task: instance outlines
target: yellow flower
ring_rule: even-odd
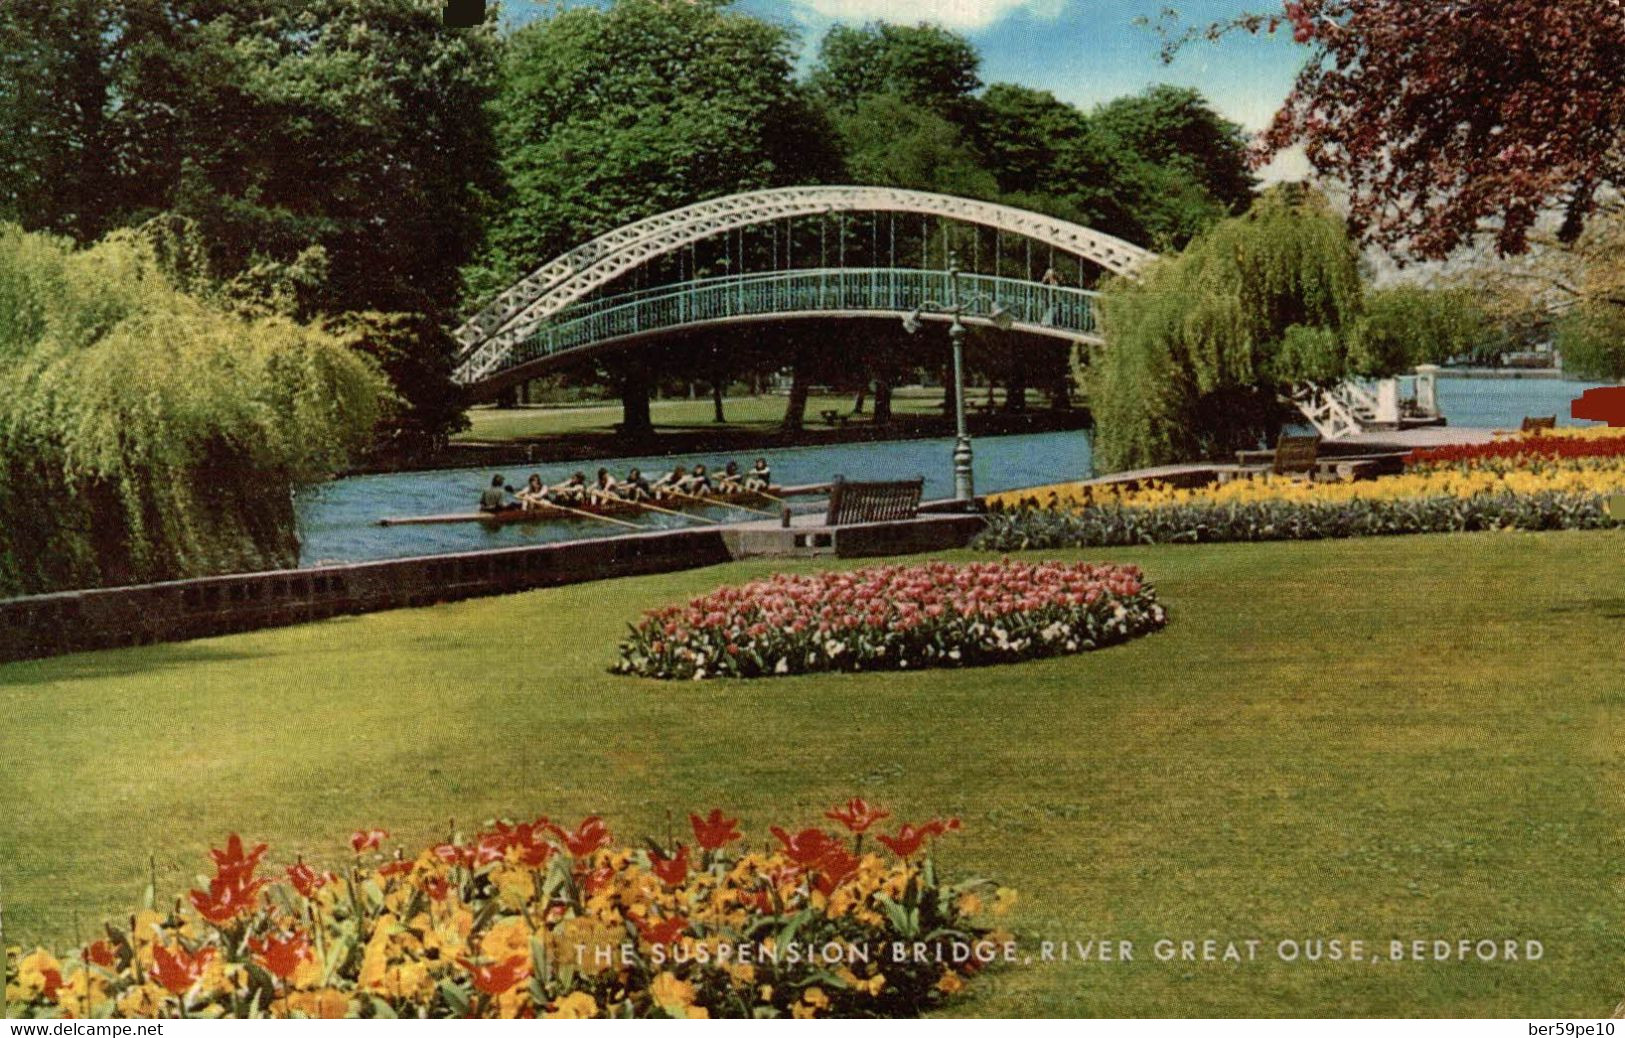
[[[42,948],[37,950],[23,958],[18,967],[18,984],[24,993],[23,1001],[43,995],[48,987],[61,983],[61,963],[53,956]],[[47,974],[55,974],[49,978]]]
[[[309,1019],[342,1019],[347,1016],[349,1005],[348,998],[343,992],[330,988],[314,992],[296,992],[291,994],[284,1000],[286,1009],[289,1014],[297,1013]]]
[[[806,989],[803,993],[802,999],[792,1005],[792,1016],[799,1019],[813,1018],[829,1008],[830,1000],[820,987],[814,986]]]
[[[556,1001],[553,1009],[546,1012],[543,1017],[553,1019],[594,1019],[599,1013],[599,1007],[596,1001],[590,994],[580,991],[575,991]]]
[[[664,971],[655,978],[649,989],[651,997],[658,1006],[669,1015],[676,1017],[686,1016],[688,1008],[692,1006],[696,995],[695,987],[690,983],[681,980],[669,971]]]
[[[963,989],[964,983],[958,974],[950,970],[944,973],[936,985],[937,989],[949,995],[955,994]]]
[[[983,907],[982,899],[975,892],[966,892],[959,897],[957,903],[958,910],[962,915],[972,916],[976,915],[982,911]]]
[[[160,986],[149,982],[129,989],[119,996],[116,1003],[119,1016],[127,1018],[151,1018],[157,1016],[165,1001],[170,997],[168,992]]]
[[[481,953],[484,957],[501,962],[517,955],[529,956],[531,930],[524,917],[512,916],[503,919],[486,932],[480,942]]]
[[[531,873],[523,868],[505,867],[498,870],[493,876],[499,900],[503,907],[514,910],[520,910],[534,898],[536,893],[535,886]]]

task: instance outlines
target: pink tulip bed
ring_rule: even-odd
[[[664,679],[746,678],[834,671],[905,670],[1005,663],[1082,652],[1122,642],[1165,626],[1167,613],[1137,567],[1076,563],[1002,561],[961,565],[935,563],[802,575],[781,574],[741,586],[725,587],[681,605],[649,612],[621,645],[615,672]]]

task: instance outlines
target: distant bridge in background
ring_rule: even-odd
[[[1104,344],[1089,270],[1133,278],[1155,254],[1103,232],[1047,215],[979,200],[892,188],[844,186],[809,186],[750,192],[690,205],[620,227],[551,260],[499,295],[453,333],[461,347],[453,377],[477,400],[489,400],[511,387],[603,350],[626,348],[688,330],[814,318],[948,320],[938,310],[953,297],[948,256],[958,253],[967,267],[959,276],[959,299],[971,301],[963,320],[1080,344]],[[1327,389],[1299,388],[1292,400],[1327,439],[1345,438],[1388,416],[1392,387],[1348,384]],[[664,284],[637,284],[653,272]],[[701,265],[698,250],[703,247],[714,262]]]

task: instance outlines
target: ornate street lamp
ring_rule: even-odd
[[[1001,331],[1008,331],[1014,324],[1014,315],[986,293],[976,293],[962,300],[959,287],[960,270],[956,253],[950,253],[947,271],[950,283],[950,301],[946,304],[927,300],[903,318],[905,332],[915,334],[922,328],[921,314],[926,311],[950,315],[951,321],[949,332],[952,349],[955,402],[956,440],[952,455],[956,501],[968,503],[974,499],[973,469],[973,450],[967,426],[963,367],[964,339],[968,331],[962,319],[965,313],[982,302],[990,302],[989,320]]]

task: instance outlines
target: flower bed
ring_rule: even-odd
[[[850,842],[817,827],[790,833],[775,826],[771,850],[744,850],[736,821],[717,811],[689,817],[694,842],[613,848],[610,831],[594,816],[570,831],[543,819],[520,825],[501,823],[467,841],[450,840],[411,858],[383,853],[384,831],[354,833],[352,863],[337,874],[297,862],[274,875],[259,875],[267,847],[246,848],[235,834],[214,856],[215,874],[205,888],[189,892],[190,911],[156,912],[153,903],[71,955],[7,952],[5,1002],[10,1017],[547,1017],[916,1015],[955,993],[1014,938],[972,918],[1005,913],[1015,894],[982,881],[942,884],[925,847],[960,823],[938,819],[875,836],[885,855],[863,851],[864,836],[889,814],[855,799],[827,814],[853,834]],[[923,956],[896,954],[916,941],[936,950]]]
[[[895,670],[1002,663],[1084,651],[1126,640],[1165,625],[1166,613],[1136,567],[1055,563],[1029,564],[1006,561],[968,565],[938,563],[805,575],[779,575],[739,587],[726,587],[683,605],[650,612],[621,645],[617,672],[667,679],[768,676],[826,671]]]
[[[972,546],[991,551],[1155,543],[1280,540],[1504,529],[1591,529],[1612,526],[1608,498],[1625,492],[1625,437],[1617,430],[1587,430],[1525,435],[1482,445],[1444,447],[1412,452],[1404,474],[1359,481],[1318,483],[1266,474],[1221,484],[1181,487],[1153,481],[1143,485],[1064,485],[1012,492],[990,498],[990,525]]]

